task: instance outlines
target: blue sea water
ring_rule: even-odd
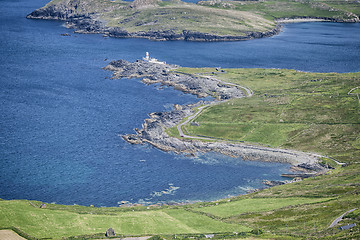
[[[265,179],[280,180],[280,174],[288,171],[288,164],[248,162],[212,153],[199,155],[194,158],[162,152],[148,145],[131,145],[123,141],[119,134],[133,133],[135,127],[140,127],[149,112],[172,110],[173,103],[184,104],[198,101],[197,97],[166,88],[160,89],[155,86],[146,86],[136,79],[110,80],[111,73],[101,69],[111,60],[122,59],[132,61],[142,57],[147,50],[152,56],[170,63],[191,67],[211,66],[238,67],[290,68],[305,71],[334,72],[351,72],[360,71],[359,59],[360,51],[360,24],[322,23],[303,23],[286,25],[281,34],[270,38],[239,42],[202,43],[178,41],[172,42],[155,42],[142,39],[124,39],[104,38],[100,35],[86,35],[74,34],[59,21],[31,20],[24,18],[28,13],[46,4],[48,0],[0,0],[0,185],[0,199],[30,199],[67,204],[106,206],[116,206],[119,201],[144,202],[212,200],[232,195],[242,194],[250,189],[263,187],[261,181]],[[60,36],[67,32],[72,36]]]

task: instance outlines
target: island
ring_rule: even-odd
[[[289,0],[273,1],[266,0],[242,1],[220,1],[216,0],[206,1],[200,1],[196,4],[183,2],[179,0],[164,1],[160,0],[135,0],[131,2],[118,0],[53,0],[45,6],[30,13],[26,18],[37,19],[51,19],[65,21],[68,28],[72,28],[78,33],[97,33],[112,37],[129,38],[144,38],[161,41],[168,40],[203,41],[238,41],[272,36],[279,33],[283,22],[302,21],[325,21],[354,23],[359,21],[360,9],[358,1]]]

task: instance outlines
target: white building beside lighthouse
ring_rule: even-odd
[[[155,58],[151,58],[148,51],[147,53],[146,51],[145,57],[143,57],[143,60],[147,62],[161,64],[166,64],[166,62],[159,61]]]

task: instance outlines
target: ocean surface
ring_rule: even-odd
[[[193,42],[155,42],[143,39],[123,39],[105,38],[100,35],[79,35],[63,27],[63,22],[25,19],[27,14],[46,4],[48,0],[0,0],[0,199],[29,199],[60,203],[102,206],[117,206],[119,201],[125,201],[145,203],[211,200],[242,194],[251,189],[264,187],[262,179],[281,180],[280,174],[288,171],[288,165],[284,164],[244,161],[212,153],[189,157],[160,151],[148,145],[131,145],[123,141],[119,134],[133,133],[135,127],[139,128],[149,112],[172,110],[173,104],[185,104],[199,101],[196,97],[172,89],[145,85],[137,79],[110,80],[111,73],[101,69],[112,60],[123,59],[131,61],[141,58],[147,50],[154,57],[167,62],[189,67],[215,66],[234,67],[288,68],[306,71],[333,72],[351,72],[360,71],[359,59],[360,53],[360,24],[322,23],[301,23],[285,25],[281,34],[270,38],[239,42],[201,43]],[[61,36],[67,32],[71,36]]]

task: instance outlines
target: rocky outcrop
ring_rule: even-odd
[[[269,31],[265,32],[250,32],[244,33],[246,34],[242,36],[224,35],[217,35],[213,34],[190,31],[184,30],[182,35],[182,39],[186,41],[206,41],[210,42],[215,41],[235,41],[248,40],[258,38],[270,37],[279,33],[281,29],[281,25],[277,25],[275,28]]]
[[[170,86],[185,93],[193,94],[202,97],[213,96],[220,100],[224,100],[232,98],[239,98],[245,96],[242,90],[234,86],[226,85],[215,79],[209,77],[197,76],[177,72],[176,69],[178,66],[174,65],[154,63],[141,60],[132,63],[122,60],[112,62],[104,69],[114,71],[114,78],[142,78],[142,81],[147,84],[160,83],[167,86]]]
[[[271,187],[276,186],[283,185],[289,182],[287,181],[279,181],[267,180],[263,180],[262,182],[263,184]]]

